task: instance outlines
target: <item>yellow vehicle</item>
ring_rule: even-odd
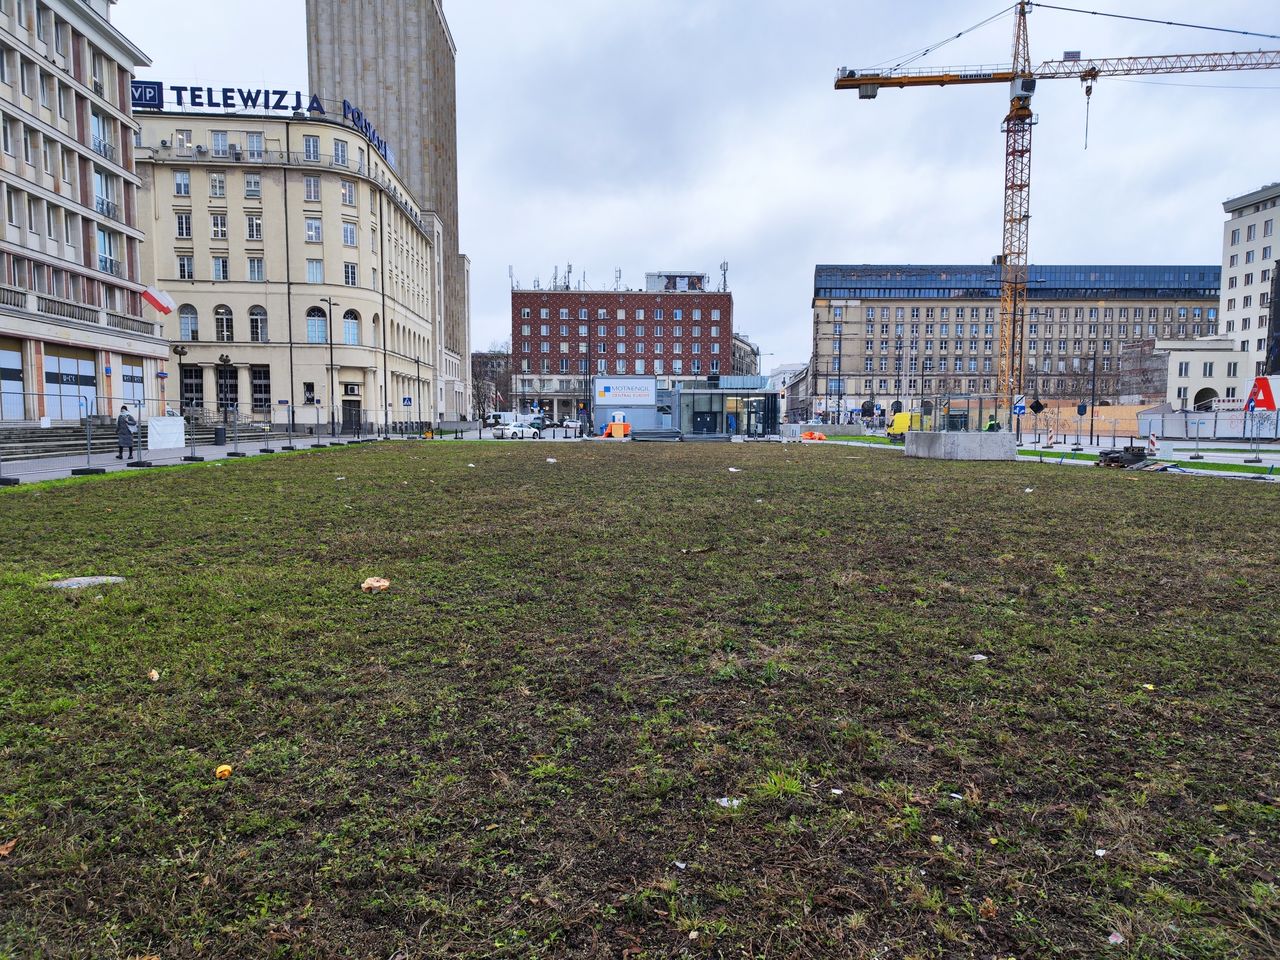
[[[888,439],[894,442],[904,442],[906,433],[913,427],[920,429],[919,417],[906,412],[901,412],[893,415],[886,431]]]

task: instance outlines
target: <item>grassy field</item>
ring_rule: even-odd
[[[0,958],[853,957],[1274,957],[1280,954],[1280,631],[1275,488],[1167,475],[916,461],[876,449],[788,445],[597,445],[396,443],[0,492]],[[123,574],[126,584],[66,594],[39,585],[72,574]],[[361,594],[358,584],[372,574],[392,580],[387,594]]]

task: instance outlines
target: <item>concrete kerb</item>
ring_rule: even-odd
[[[905,456],[915,458],[975,461],[1014,461],[1018,460],[1016,440],[1011,432],[921,432],[911,431],[906,434]]]

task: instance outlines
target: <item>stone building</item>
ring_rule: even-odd
[[[1007,385],[997,384],[1000,298],[998,268],[980,265],[819,265],[815,270],[810,386],[812,413],[846,421],[869,399],[889,410],[945,395],[1006,395]],[[1096,383],[1098,399],[1114,403],[1125,392],[1122,345],[1138,339],[1192,339],[1218,333],[1218,295],[1221,272],[1218,266],[1032,265],[1025,302],[1018,306],[1025,332],[1021,361],[1025,394],[1046,399],[1088,399]]]
[[[145,55],[110,24],[108,0],[62,0],[54,2],[0,2],[0,179],[3,183],[5,223],[0,241],[0,422],[73,421],[86,414],[111,415],[123,401],[146,408],[144,400],[157,394],[167,347],[157,324],[144,315],[139,251],[145,221],[138,221],[130,86],[134,68],[149,63]]]
[[[437,367],[445,320],[439,295],[439,219],[416,205],[408,188],[363,133],[336,117],[176,111],[139,114],[140,211],[149,228],[142,265],[147,278],[179,304],[165,322],[170,340],[185,353],[170,384],[171,399],[188,409],[223,412],[233,405],[246,418],[284,422],[292,409],[295,423],[313,428],[349,430],[408,421],[453,419],[469,408],[461,377]]]

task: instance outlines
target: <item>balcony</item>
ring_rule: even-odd
[[[95,206],[97,212],[117,221],[121,220],[120,212],[118,204],[114,201],[104,197],[96,197]]]
[[[98,269],[103,272],[118,277],[123,277],[123,264],[117,259],[104,255],[100,254],[98,258]]]
[[[95,135],[92,139],[92,149],[100,155],[113,162],[117,162],[117,149],[115,145],[108,141]]]
[[[91,325],[150,336],[157,336],[157,325],[144,319],[61,298],[18,287],[0,285],[0,305],[29,314],[37,318],[55,318],[59,320]]]

